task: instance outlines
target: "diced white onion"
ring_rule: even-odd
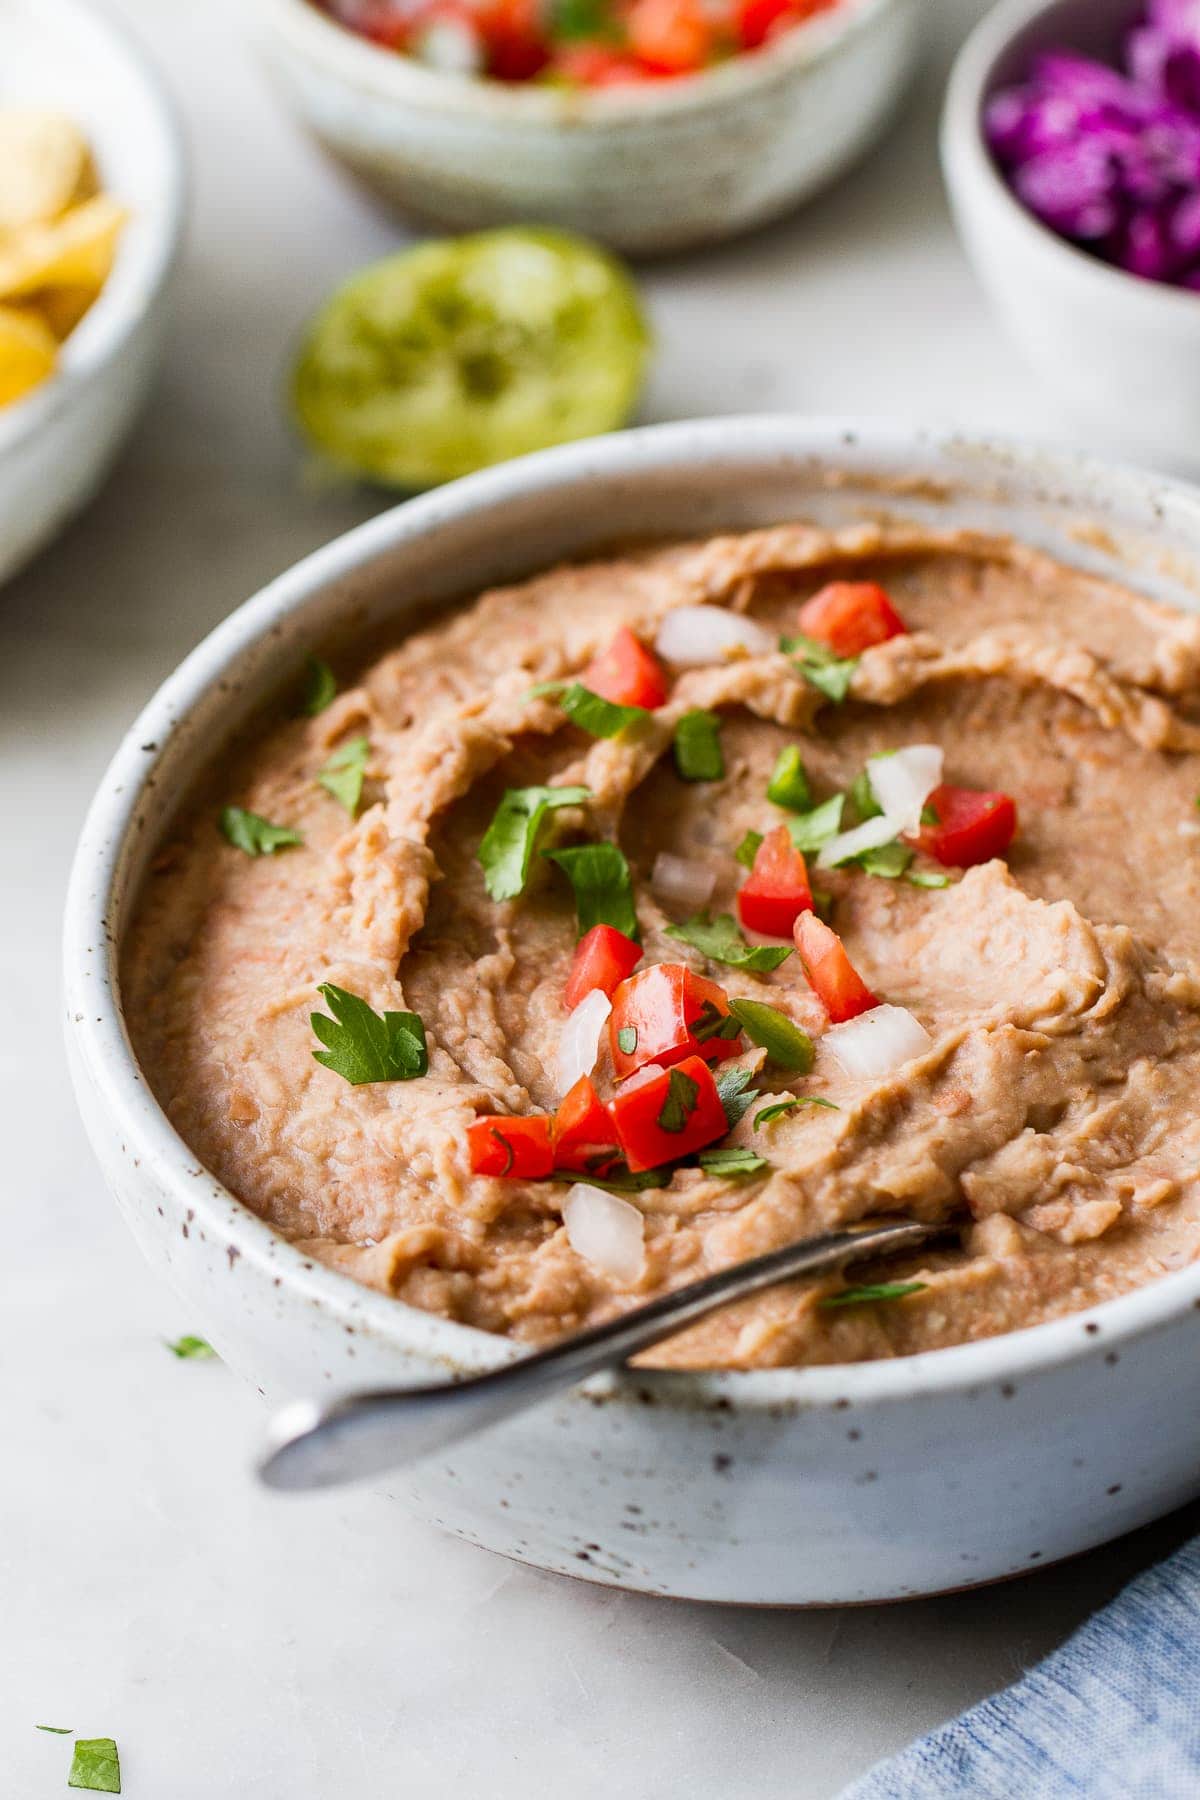
[[[818,854],[817,867],[825,869],[832,868],[864,852],[891,842],[896,838],[898,829],[894,821],[885,815],[878,815],[851,829],[828,839]]]
[[[414,46],[417,57],[422,63],[445,74],[466,77],[481,74],[484,64],[483,48],[480,36],[468,20],[452,17],[432,19],[417,36]]]
[[[633,1073],[621,1082],[620,1092],[624,1094],[630,1092],[667,1072],[662,1065],[652,1062],[643,1065]]]
[[[582,1258],[623,1285],[633,1285],[641,1276],[645,1268],[644,1216],[627,1200],[586,1183],[576,1183],[569,1189],[563,1205],[563,1217],[570,1246]]]
[[[600,989],[593,989],[570,1013],[564,1026],[558,1049],[557,1062],[557,1077],[560,1096],[565,1096],[582,1076],[591,1072],[597,1062],[600,1033],[611,1011],[611,1001]]]
[[[885,816],[894,823],[893,835],[916,830],[920,824],[922,810],[929,796],[941,784],[944,756],[939,745],[918,744],[906,747],[892,754],[871,758],[866,765],[872,791]]]
[[[752,656],[767,655],[776,648],[776,639],[756,622],[724,608],[706,605],[684,605],[667,614],[660,625],[655,645],[658,656],[677,667],[700,667],[725,661],[733,652],[742,651]]]
[[[857,1078],[877,1078],[885,1076],[922,1054],[932,1041],[928,1032],[910,1012],[898,1006],[882,1004],[847,1022],[832,1026],[820,1040],[822,1047],[830,1050],[847,1074]]]
[[[704,908],[711,898],[716,882],[716,871],[704,863],[679,857],[668,852],[660,852],[655,859],[650,878],[651,889],[660,900],[695,910]]]

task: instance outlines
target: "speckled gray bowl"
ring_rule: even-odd
[[[384,515],[304,561],[227,619],[159,690],[120,748],[89,813],[70,884],[65,947],[67,1034],[80,1108],[109,1182],[136,1237],[228,1361],[276,1399],[486,1368],[516,1353],[510,1344],[420,1313],[314,1264],[271,1232],[197,1163],[154,1101],[125,1035],[115,960],[135,889],[172,812],[216,748],[274,694],[310,643],[405,621],[416,605],[518,575],[621,534],[694,533],[803,516],[836,523],[879,511],[1016,532],[1071,562],[1107,571],[1190,611],[1200,604],[1200,494],[1091,461],[877,425],[775,419],[674,425],[598,440],[522,460],[431,493]],[[833,1603],[901,1597],[997,1579],[1081,1550],[1149,1520],[1200,1492],[1191,1424],[1200,1403],[1200,1268],[1191,1267],[1088,1313],[983,1343],[861,1366],[719,1374],[648,1373],[595,1383],[393,1480],[395,1498],[465,1538],[548,1569],[653,1593],[750,1603]]]
[[[307,0],[255,0],[263,52],[286,102],[325,148],[371,188],[411,218],[460,231],[522,220],[577,229],[631,254],[659,254],[720,239],[770,219],[823,187],[876,141],[915,68],[924,0],[846,0],[755,54],[737,57],[694,77],[630,87],[578,91],[453,77],[382,49],[334,23]]]

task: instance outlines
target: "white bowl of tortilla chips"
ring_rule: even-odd
[[[167,290],[178,247],[184,208],[183,154],[171,109],[154,75],[122,34],[79,0],[0,0],[0,458],[0,581],[14,574],[92,496],[131,426],[155,368],[163,337]]]

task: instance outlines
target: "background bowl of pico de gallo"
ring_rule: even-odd
[[[658,254],[714,241],[766,221],[822,188],[869,147],[884,127],[916,64],[923,0],[257,0],[262,47],[283,95],[301,121],[334,156],[407,217],[458,231],[525,219],[584,232],[630,254]]]

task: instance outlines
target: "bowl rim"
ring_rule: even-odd
[[[113,271],[89,311],[66,340],[60,365],[51,378],[20,400],[0,411],[0,456],[20,451],[27,439],[74,405],[80,389],[91,384],[116,360],[140,328],[170,278],[181,248],[187,198],[187,161],[181,124],[174,102],[143,45],[123,23],[83,0],[37,0],[39,18],[62,36],[103,42],[108,53],[123,61],[140,92],[157,141],[155,149],[162,171],[162,205],[147,212],[139,244],[131,252],[120,246]]]
[[[782,77],[815,68],[885,14],[907,4],[907,0],[844,0],[830,13],[816,15],[757,51],[738,55],[694,75],[637,86],[566,92],[530,83],[509,83],[452,76],[375,44],[328,16],[311,0],[255,0],[262,19],[311,63],[383,99],[416,109],[484,119],[493,124],[602,129],[664,116],[678,116],[744,97]]]
[[[139,804],[167,742],[249,650],[278,633],[279,622],[317,593],[339,584],[352,593],[354,573],[403,544],[535,495],[585,488],[597,479],[620,479],[720,465],[842,465],[856,453],[879,460],[954,456],[970,471],[986,464],[1080,496],[1080,506],[1101,513],[1122,502],[1184,514],[1200,546],[1200,487],[1081,453],[887,420],[779,416],[659,424],[545,451],[480,472],[391,508],[308,555],[236,609],[196,646],[149,700],[116,751],[90,805],[73,862],[66,901],[63,950],[66,1027],[77,1070],[104,1099],[108,1138],[151,1171],[205,1238],[227,1244],[231,1268],[239,1257],[342,1329],[349,1323],[400,1354],[427,1356],[462,1374],[497,1366],[522,1354],[514,1342],[428,1314],[315,1262],[273,1230],[204,1168],[158,1106],[135,1059],[120,1013],[109,908],[126,841],[137,828]],[[901,1403],[998,1384],[1003,1394],[1014,1378],[1055,1368],[1172,1326],[1200,1303],[1199,1262],[1082,1312],[980,1341],[883,1361],[760,1370],[641,1370],[592,1382],[624,1398],[650,1390],[659,1402],[687,1409],[733,1406],[747,1410]]]
[[[1200,293],[1143,278],[1105,262],[1055,232],[1022,204],[1002,175],[987,145],[982,126],[984,104],[999,61],[1024,29],[1062,4],[1062,0],[999,0],[968,35],[955,59],[947,86],[940,127],[942,160],[945,170],[972,178],[976,192],[964,198],[968,207],[986,190],[988,203],[1000,209],[1010,230],[1022,231],[1032,252],[1058,258],[1064,270],[1098,294],[1146,309],[1147,314],[1169,311],[1181,322],[1200,324]]]

